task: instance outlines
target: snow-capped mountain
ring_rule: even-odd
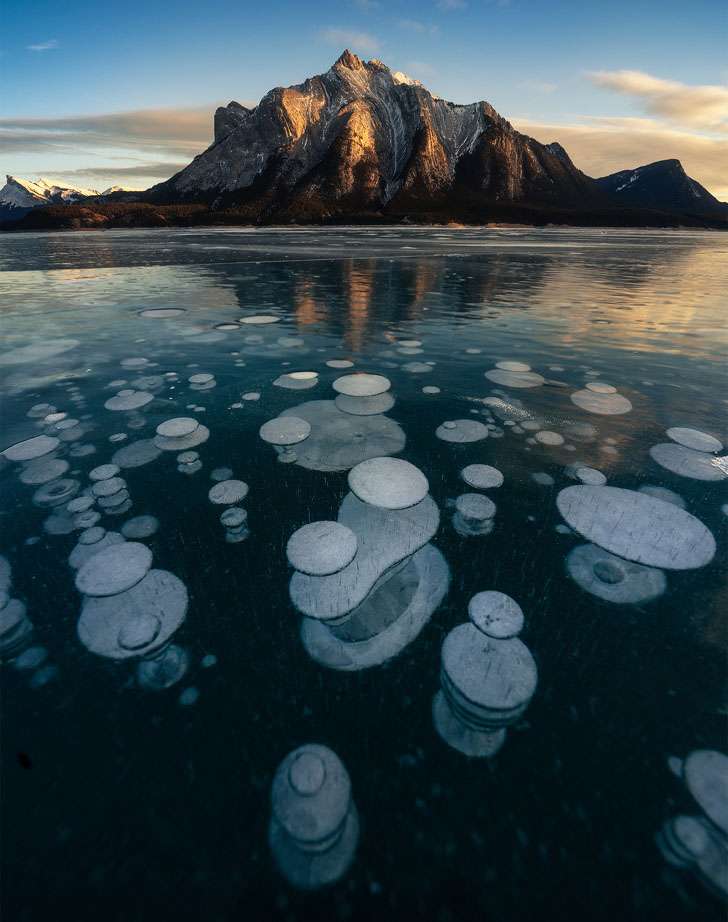
[[[728,204],[719,201],[699,183],[687,175],[679,160],[668,159],[641,166],[635,169],[620,171],[596,180],[600,187],[625,205],[666,210],[676,212],[728,218]]]
[[[387,67],[379,60],[363,61],[347,49],[326,73],[309,79],[300,85],[272,90],[251,110],[234,101],[215,112],[213,144],[180,173],[146,193],[150,200],[160,202],[201,201],[240,208],[254,220],[279,219],[314,220],[348,214],[413,211],[442,212],[458,202],[471,206],[484,202],[566,205],[604,198],[597,185],[574,166],[568,156],[519,133],[486,102],[458,105],[433,96],[421,83]]]
[[[96,190],[69,186],[62,186],[50,183],[43,178],[39,178],[34,181],[8,175],[5,186],[0,190],[0,220],[10,220],[22,217],[30,210],[41,205],[56,204],[70,204],[90,196],[95,196],[99,194]]]

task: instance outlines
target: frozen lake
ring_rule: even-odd
[[[728,760],[725,730],[728,591],[728,236],[709,232],[410,228],[277,230],[211,229],[1,235],[0,657],[2,661],[3,903],[7,919],[359,919],[722,920],[728,889]]]

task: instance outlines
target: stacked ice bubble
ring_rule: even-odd
[[[658,844],[666,860],[673,866],[691,871],[709,888],[728,899],[728,755],[712,750],[694,750],[682,762],[674,760],[673,768],[700,811],[697,815],[680,815],[669,818],[663,825],[658,836]]]
[[[337,881],[346,873],[354,857],[359,837],[359,820],[351,792],[351,783],[345,767],[333,750],[321,745],[306,744],[291,752],[278,767],[273,782],[271,796],[272,812],[269,828],[269,844],[279,870],[292,885],[305,890],[313,890]]]
[[[142,543],[115,539],[109,543],[107,534],[90,544],[76,575],[76,587],[84,597],[77,630],[80,641],[92,653],[115,660],[141,659],[137,672],[139,683],[146,687],[166,687],[181,678],[187,666],[187,654],[171,644],[171,639],[185,619],[188,605],[188,595],[185,585],[175,576],[167,571],[151,569],[152,552]],[[96,551],[95,546],[106,540],[105,546]]]
[[[470,621],[454,628],[446,637],[441,650],[441,687],[433,699],[433,719],[438,735],[451,747],[471,757],[489,757],[495,755],[505,742],[507,726],[511,725],[523,715],[536,689],[538,677],[536,664],[528,648],[518,637],[524,622],[522,610],[515,600],[500,592],[485,591],[474,595],[468,606]]]
[[[358,670],[382,663],[396,655],[418,635],[446,594],[450,570],[440,552],[429,543],[439,525],[439,510],[429,495],[427,478],[413,465],[404,460],[382,457],[363,461],[350,471],[348,481],[351,490],[341,504],[337,522],[313,522],[294,533],[286,546],[289,563],[297,570],[290,582],[290,596],[296,608],[304,615],[300,633],[306,650],[320,664],[339,670]]]
[[[27,616],[26,605],[19,599],[11,597],[10,593],[12,588],[12,570],[9,562],[4,556],[0,555],[0,657],[3,661],[11,659],[19,654],[30,642],[33,632],[33,624]]]
[[[388,392],[392,382],[384,376],[366,373],[352,373],[337,378],[332,385],[338,396],[333,400],[310,401],[284,411],[276,418],[266,423],[260,430],[261,438],[274,446],[281,461],[292,462],[310,470],[323,471],[344,471],[369,458],[396,454],[404,449],[406,440],[404,432],[398,424],[383,414],[393,406],[394,400]],[[297,383],[294,389],[301,389],[302,381],[308,387],[313,379],[300,377],[303,373],[293,373],[285,377]],[[293,387],[292,383],[282,384],[279,378],[275,383],[281,386]]]

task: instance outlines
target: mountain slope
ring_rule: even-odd
[[[519,133],[486,102],[458,106],[433,96],[421,84],[375,60],[365,62],[346,50],[329,71],[294,87],[272,89],[253,110],[232,102],[215,113],[215,142],[180,173],[148,191],[149,199],[160,202],[207,201],[218,207],[244,207],[253,219],[333,217],[342,213],[437,209],[446,207],[452,197],[468,200],[470,205],[482,202],[576,205],[605,199],[597,184],[578,170],[568,158]]]
[[[641,166],[635,169],[622,171],[597,179],[597,183],[604,191],[623,204],[634,207],[657,208],[678,213],[728,218],[728,204],[720,202],[700,184],[688,176],[679,160],[668,159]]]
[[[0,220],[4,221],[20,219],[32,209],[41,206],[52,204],[70,204],[75,203],[88,196],[97,196],[99,193],[92,189],[60,186],[49,182],[42,178],[33,181],[8,175],[6,184],[0,190]]]

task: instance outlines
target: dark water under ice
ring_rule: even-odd
[[[46,661],[34,669],[2,664],[2,900],[7,920],[335,919],[540,920],[720,920],[724,906],[692,874],[669,867],[654,840],[668,817],[698,811],[667,762],[700,748],[726,751],[726,614],[728,610],[726,484],[679,477],[657,465],[648,453],[671,426],[693,427],[728,441],[728,237],[694,232],[363,230],[319,231],[145,231],[5,236],[0,241],[2,448],[41,432],[27,410],[45,402],[81,421],[83,437],[61,446],[78,479],[169,417],[197,415],[212,434],[198,449],[203,468],[190,477],[177,471],[174,452],[125,472],[135,515],[154,514],[161,527],[147,542],[157,566],[182,578],[191,596],[187,618],[174,640],[190,654],[188,674],[166,691],[146,691],[136,685],[134,666],[94,656],[75,633],[81,602],[67,561],[77,537],[49,534],[16,465],[1,462],[0,551],[12,564],[13,596],[24,601]],[[417,638],[384,666],[351,673],[325,669],[305,654],[288,591],[287,539],[305,522],[334,518],[347,489],[346,472],[322,473],[283,463],[257,433],[261,424],[303,401],[333,399],[332,381],[344,373],[324,363],[341,357],[391,380],[396,405],[387,413],[407,434],[403,456],[424,471],[443,520],[433,541],[451,567],[450,591]],[[562,532],[555,497],[571,480],[564,469],[575,461],[602,471],[614,487],[657,485],[674,490],[717,539],[717,555],[701,570],[667,571],[666,594],[642,605],[612,605],[580,589],[565,572],[565,556],[582,538]],[[467,619],[467,600],[483,589],[497,589],[516,598],[526,615],[522,636],[538,665],[538,686],[529,707],[493,759],[469,759],[444,744],[433,728],[431,702],[439,686],[439,653],[447,632]],[[312,895],[292,888],[276,871],[267,843],[272,775],[287,752],[308,741],[329,745],[347,766],[361,822],[359,848],[346,877]],[[543,446],[502,426],[503,436],[460,446],[434,437],[443,420],[481,417],[483,396],[514,397],[550,431],[564,431],[574,420],[597,427],[593,441]],[[489,536],[462,537],[453,529],[451,501],[467,490],[458,472],[474,462],[502,470],[505,485],[486,492],[498,507]],[[218,466],[248,483],[249,539],[228,544],[208,492]],[[127,429],[126,414],[103,409],[122,381],[174,372],[139,415],[141,429]],[[589,379],[612,383],[634,408],[623,416],[590,414],[569,400]],[[548,379],[541,387],[509,390],[483,377],[503,359],[525,362]],[[13,362],[12,350],[61,339],[79,342],[60,354]],[[300,392],[272,386],[279,374],[308,369],[320,373],[316,387]],[[280,322],[225,331],[215,326],[255,314],[275,315]],[[215,374],[216,387],[192,393],[186,378],[201,371]],[[184,308],[169,320],[141,317],[142,309]],[[400,340],[421,340],[421,354],[400,353]],[[141,371],[120,365],[134,356],[149,360]],[[94,446],[94,454],[67,457],[76,444]],[[552,475],[554,487],[533,482],[537,471]],[[428,372],[405,369],[410,362],[433,362]]]

